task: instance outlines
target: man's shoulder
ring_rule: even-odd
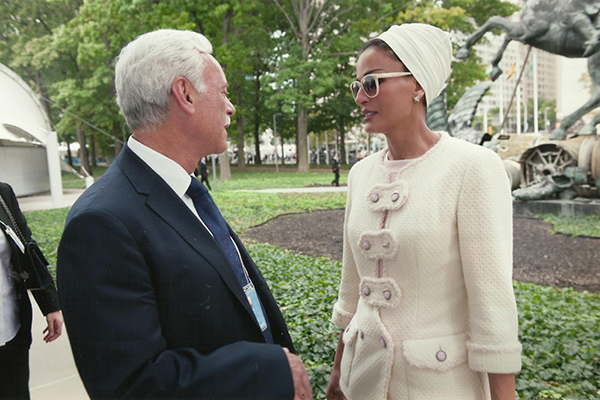
[[[132,193],[135,192],[130,182],[117,165],[112,164],[106,172],[83,193],[74,204],[69,213],[68,220],[75,216],[86,212],[101,211],[115,213],[126,212],[134,206],[131,201]]]

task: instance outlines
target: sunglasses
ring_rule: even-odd
[[[412,75],[410,72],[391,72],[393,73],[369,74],[364,76],[361,81],[354,81],[350,84],[350,88],[352,93],[353,98],[356,99],[361,88],[367,97],[371,98],[375,98],[379,93],[379,79],[384,78],[388,78],[405,76]]]

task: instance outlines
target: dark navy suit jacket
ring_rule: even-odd
[[[165,182],[126,146],[113,165],[78,200],[69,213],[58,253],[58,283],[65,321],[76,363],[86,389],[92,398],[124,398],[267,399],[293,399],[294,389],[290,368],[281,346],[294,350],[283,318],[264,279],[237,236],[231,232],[268,315],[276,345],[266,343],[242,289],[222,250],[197,218]]]

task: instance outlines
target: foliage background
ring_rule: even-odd
[[[523,345],[523,369],[516,377],[518,398],[539,400],[554,399],[589,400],[600,398],[600,294],[545,287],[524,283],[514,283],[520,323],[519,337]],[[341,262],[297,254],[268,244],[247,243],[248,250],[263,272],[286,319],[297,350],[308,369],[316,399],[323,399],[338,340],[338,330],[329,320],[336,299],[341,270]],[[279,214],[327,209],[341,208],[345,206],[345,193],[311,194],[276,194],[236,191],[248,189],[290,185],[300,187],[331,180],[331,173],[245,173],[233,171],[233,180],[221,185],[212,193],[224,216],[238,234]],[[55,269],[56,251],[68,209],[60,209],[25,213],[35,237]],[[554,231],[577,235],[600,237],[598,216],[575,217],[544,215],[544,219],[554,224]]]

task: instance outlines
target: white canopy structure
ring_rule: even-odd
[[[33,90],[15,73],[4,65],[0,63],[0,180],[9,183],[13,188],[18,196],[27,195],[51,191],[53,205],[58,208],[62,203],[62,184],[60,162],[56,132],[52,131],[49,118]]]

